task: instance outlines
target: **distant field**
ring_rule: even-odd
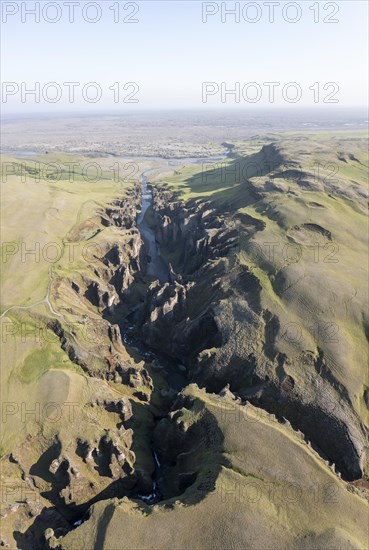
[[[319,133],[352,132],[358,130],[365,131],[367,114],[364,110],[350,109],[345,110],[329,109],[318,111],[310,109],[295,112],[271,109],[266,115],[264,109],[224,110],[211,110],[207,111],[147,112],[90,115],[80,117],[64,115],[45,116],[41,119],[36,116],[18,118],[9,116],[2,121],[3,146],[4,151],[13,149],[35,151],[39,154],[46,152],[68,152],[72,154],[88,154],[96,157],[108,154],[133,157],[156,156],[184,158],[194,156],[199,157],[216,156],[224,152],[223,142],[235,143],[246,140],[263,139],[271,141],[279,134]]]

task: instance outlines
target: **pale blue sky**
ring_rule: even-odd
[[[37,24],[31,15],[22,24],[21,13],[25,5],[30,8],[35,2],[6,2],[2,0],[2,7],[16,5],[19,9],[18,13],[9,16],[7,21],[2,23],[2,80],[6,82],[25,83],[30,87],[38,80],[42,86],[53,80],[61,86],[62,98],[58,103],[47,103],[42,98],[38,105],[28,96],[26,103],[22,103],[20,91],[1,105],[3,112],[29,112],[67,110],[109,110],[123,107],[113,102],[113,91],[108,88],[115,82],[135,82],[139,85],[138,104],[123,105],[126,109],[167,108],[206,108],[222,106],[220,93],[216,93],[205,105],[202,101],[202,85],[204,81],[220,83],[225,81],[231,89],[236,81],[242,85],[252,82],[257,82],[263,91],[258,106],[268,105],[268,90],[262,83],[273,81],[282,83],[276,90],[275,106],[288,106],[281,93],[282,86],[289,82],[297,82],[302,91],[302,100],[293,106],[314,106],[313,93],[308,87],[318,81],[321,93],[320,102],[333,88],[323,90],[324,83],[335,82],[341,89],[333,96],[339,99],[339,106],[361,106],[367,103],[368,5],[366,1],[320,2],[320,23],[314,23],[313,1],[306,0],[298,2],[302,15],[298,23],[288,23],[282,16],[283,1],[275,9],[275,21],[270,24],[268,10],[263,1],[258,2],[261,15],[260,21],[253,24],[242,19],[238,24],[229,18],[222,24],[220,13],[209,17],[207,23],[202,22],[202,2],[198,0],[186,1],[149,1],[139,2],[138,24],[113,23],[114,14],[108,7],[119,3],[110,0],[97,2],[102,8],[102,19],[95,24],[86,22],[81,15],[82,7],[88,2],[79,2],[75,9],[75,23],[68,22],[69,12],[63,1],[57,2],[62,8],[60,21],[53,24],[42,20]],[[86,82],[97,82],[102,89],[102,99],[93,105],[82,98],[81,88]],[[62,82],[80,81],[81,87],[76,88],[76,99],[74,105],[68,104],[68,90]],[[335,3],[340,7],[335,17],[340,22],[328,24],[321,20],[333,11]],[[227,97],[226,107],[237,107],[232,97]],[[121,1],[121,17],[129,14],[122,8],[127,3]],[[51,6],[47,14],[51,19],[56,13]],[[256,12],[252,8],[247,12],[250,19]],[[292,7],[287,15],[292,18],[295,13]],[[250,105],[241,98],[240,106]],[[88,13],[93,18],[94,12],[92,7]],[[236,2],[227,2],[229,9]],[[40,2],[41,7],[49,2]],[[249,2],[240,2],[241,7]]]

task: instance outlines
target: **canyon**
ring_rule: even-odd
[[[76,414],[68,421],[58,419],[40,426],[27,426],[26,438],[3,457],[4,476],[27,487],[26,497],[12,503],[3,514],[6,524],[3,546],[9,545],[11,530],[19,548],[78,548],[85,536],[93,546],[109,548],[109,528],[119,516],[122,526],[130,515],[134,524],[147,516],[158,530],[165,514],[178,515],[178,509],[206,511],[207,502],[216,499],[214,517],[223,513],[224,472],[240,477],[241,492],[248,477],[265,484],[265,476],[276,484],[301,483],[301,499],[306,498],[305,476],[323,480],[318,488],[329,486],[339,497],[330,503],[334,507],[349,506],[362,520],[368,512],[368,471],[367,372],[360,352],[365,346],[368,323],[363,306],[366,296],[359,278],[352,283],[356,293],[341,285],[336,264],[260,253],[266,243],[293,245],[296,250],[309,251],[316,241],[328,254],[332,240],[348,251],[350,245],[338,223],[342,212],[353,211],[350,239],[360,234],[366,196],[362,186],[343,176],[331,182],[325,173],[317,179],[311,167],[304,166],[306,152],[330,159],[324,143],[290,143],[286,141],[263,144],[246,152],[242,147],[227,144],[228,157],[223,159],[183,159],[146,168],[122,197],[115,196],[108,204],[95,206],[88,219],[79,219],[68,234],[69,242],[95,242],[96,250],[81,267],[55,266],[50,281],[50,299],[57,316],[42,308],[29,312],[33,322],[43,325],[73,366],[71,370],[48,369],[39,380],[38,395],[48,392],[48,400],[75,403]],[[288,541],[307,548],[333,544],[355,548],[355,520],[349,513],[342,531],[325,526],[315,533],[294,531]],[[269,505],[263,504],[262,518],[270,516],[279,548],[287,541],[269,506],[287,510],[291,504],[284,498],[277,504],[269,498]],[[343,335],[350,320],[360,330],[354,343],[332,339],[332,328],[339,326]],[[341,142],[338,152],[356,168],[362,151]],[[359,236],[354,249],[341,259],[340,269],[359,260],[361,241]],[[283,446],[299,459],[291,466],[283,463]],[[124,547],[137,543],[128,525]],[[257,509],[252,498],[242,500],[246,512]],[[299,329],[299,339],[285,329],[291,324]],[[273,449],[277,449],[275,472],[270,473]],[[234,547],[242,546],[243,530]],[[268,539],[254,533],[259,544]],[[187,538],[182,532],[177,548]],[[57,388],[67,388],[61,398]],[[204,179],[204,164],[210,172]]]

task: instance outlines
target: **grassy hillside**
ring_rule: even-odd
[[[59,339],[46,325],[53,319],[68,321],[76,332],[83,330],[73,315],[73,310],[78,311],[77,304],[60,296],[60,305],[56,289],[61,277],[75,277],[90,273],[95,258],[103,255],[107,242],[115,242],[126,238],[117,227],[103,227],[100,216],[113,200],[125,198],[127,190],[139,181],[140,171],[148,168],[153,163],[145,162],[136,166],[135,174],[126,181],[129,160],[120,159],[121,173],[115,179],[111,170],[112,159],[83,157],[74,155],[54,154],[27,160],[2,157],[2,214],[1,219],[2,253],[1,271],[2,285],[1,300],[2,358],[2,400],[9,408],[9,413],[3,421],[1,446],[2,454],[8,453],[31,431],[42,424],[42,418],[31,414],[21,415],[22,406],[31,411],[48,403],[47,387],[43,390],[44,401],[39,402],[39,394],[46,378],[50,384],[54,376],[58,382],[55,387],[60,393],[55,402],[64,402],[71,371],[83,383],[85,376],[82,371],[61,348]],[[101,171],[101,177],[94,179],[97,170]],[[91,314],[86,304],[85,316]],[[64,378],[58,373],[59,369],[65,373]],[[58,312],[59,306],[65,309]],[[50,376],[44,377],[49,370]]]
[[[239,263],[255,274],[261,284],[261,306],[278,318],[280,328],[266,345],[270,345],[272,354],[296,355],[303,350],[309,349],[317,356],[323,352],[326,363],[335,380],[346,388],[354,408],[365,422],[369,423],[368,407],[365,397],[369,382],[367,365],[368,353],[368,316],[367,263],[368,221],[367,211],[368,181],[368,163],[367,140],[364,133],[288,134],[284,137],[276,135],[272,144],[258,137],[246,143],[237,143],[232,156],[221,163],[179,168],[169,174],[162,174],[153,181],[174,193],[174,197],[188,205],[205,202],[222,213],[229,222],[236,224],[241,239],[237,253]],[[178,250],[168,257],[179,272]]]

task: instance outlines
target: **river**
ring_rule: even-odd
[[[148,184],[147,174],[157,171],[161,167],[157,167],[145,171],[141,175],[141,188],[142,192],[141,207],[141,211],[137,218],[137,226],[148,249],[148,265],[147,274],[158,279],[162,283],[168,282],[169,278],[169,272],[168,267],[161,255],[159,244],[156,239],[154,230],[150,226],[145,218],[145,215],[148,209],[153,203],[153,198],[152,191]],[[151,160],[166,164],[166,167],[173,167],[190,164],[194,165],[208,163],[216,163],[225,159],[227,154],[221,157],[199,158],[192,157],[180,159],[163,159],[155,156]]]
[[[149,207],[152,206],[153,200],[152,190],[148,186],[147,174],[150,170],[141,174],[141,186],[142,190],[141,211],[137,219],[137,226],[148,249],[148,262],[147,275],[158,278],[161,283],[168,282],[169,276],[168,267],[161,256],[159,245],[156,240],[155,233],[145,219],[145,215]]]
[[[148,250],[148,265],[147,274],[158,279],[162,283],[168,282],[169,278],[169,269],[160,252],[160,246],[155,237],[155,232],[146,219],[147,209],[153,205],[153,194],[151,189],[148,184],[147,174],[156,171],[161,168],[156,167],[146,171],[141,174],[141,210],[137,218],[137,226],[146,245]],[[149,360],[155,359],[160,362],[166,375],[167,382],[172,390],[179,392],[188,382],[185,375],[172,360],[158,356],[150,350],[144,351],[144,346],[139,342],[138,347],[145,357]],[[148,504],[154,504],[158,502],[162,499],[162,494],[161,487],[163,483],[165,467],[156,449],[152,445],[152,450],[155,467],[152,477],[153,487],[151,493],[145,495],[139,494],[136,496]],[[199,164],[213,162],[215,163],[225,159],[227,155],[211,159],[207,158],[200,158],[172,159],[168,160],[160,159],[153,159],[162,162],[166,162],[167,167],[176,166],[186,164]],[[129,343],[129,335],[126,333],[123,338],[125,343]]]

